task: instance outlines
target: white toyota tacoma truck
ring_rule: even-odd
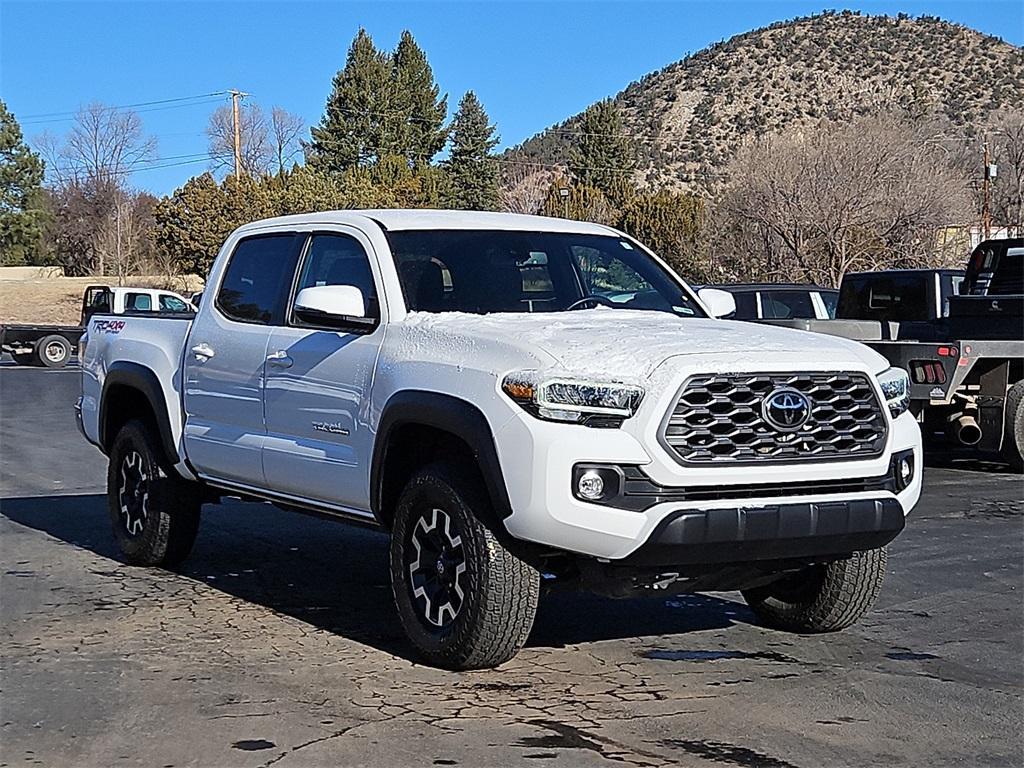
[[[433,664],[458,669],[494,666],[514,656],[529,635],[543,584],[571,585],[608,594],[739,590],[765,624],[801,632],[841,630],[868,611],[884,580],[886,545],[900,533],[921,489],[921,437],[907,406],[908,376],[859,343],[823,335],[714,319],[733,310],[731,298],[713,290],[695,293],[642,244],[609,227],[557,219],[490,213],[385,210],[316,213],[254,222],[233,232],[217,255],[198,314],[93,316],[83,339],[79,421],[85,437],[109,457],[108,496],[113,532],[128,563],[165,566],[186,557],[196,536],[201,504],[233,495],[379,526],[390,533],[390,570],[398,616],[415,650]]]

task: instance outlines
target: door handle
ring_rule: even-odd
[[[200,362],[204,362],[210,358],[214,357],[215,353],[214,349],[204,342],[192,347],[191,351]]]
[[[267,362],[276,367],[283,368],[289,368],[293,363],[293,359],[283,350],[278,350],[267,356]]]

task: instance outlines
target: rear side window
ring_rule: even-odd
[[[738,292],[734,294],[736,310],[731,319],[744,320],[753,320],[758,319],[756,293],[749,290],[749,292]]]
[[[130,311],[152,311],[152,303],[150,295],[138,293],[128,293],[126,297],[126,309]]]
[[[815,312],[809,291],[761,291],[762,316],[766,319],[811,319],[815,318]]]
[[[838,291],[831,290],[829,291],[820,291],[819,295],[822,301],[829,319],[836,319],[838,301],[839,295]]]
[[[290,289],[294,270],[294,234],[284,234],[253,237],[240,241],[231,256],[217,296],[216,305],[225,316],[235,321],[262,324],[270,324],[281,315],[284,299]]]

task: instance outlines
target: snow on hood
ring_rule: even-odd
[[[887,366],[881,355],[858,343],[832,336],[745,322],[676,317],[664,312],[601,308],[559,313],[501,313],[482,315],[463,313],[410,313],[402,324],[406,344],[422,353],[441,355],[469,355],[495,345],[506,352],[522,351],[522,361],[508,360],[509,368],[521,363],[542,362],[541,352],[550,359],[551,370],[618,381],[640,381],[648,378],[659,366],[674,356],[729,354],[749,370],[760,361],[784,354],[807,364],[864,365],[878,373]]]

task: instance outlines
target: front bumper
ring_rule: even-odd
[[[824,502],[784,503],[753,507],[730,507],[702,510],[693,509],[674,512],[663,518],[642,546],[617,564],[644,567],[675,567],[838,556],[881,547],[893,540],[904,528],[905,514],[899,502],[892,496],[885,498]]]
[[[508,422],[498,433],[495,440],[513,513],[502,522],[513,538],[608,562],[622,562],[656,540],[666,521],[696,515],[696,520],[738,515],[737,510],[746,510],[743,520],[762,519],[748,511],[795,506],[830,510],[833,504],[845,504],[859,510],[864,502],[882,502],[887,520],[896,508],[906,515],[913,509],[921,494],[922,460],[920,429],[909,412],[892,422],[886,452],[876,459],[763,467],[713,467],[705,469],[680,466],[661,451],[655,439],[642,440],[624,429],[595,429],[542,422],[525,414]],[[573,494],[574,469],[583,464],[641,468],[646,480],[638,485],[628,473],[623,477],[628,493],[605,503],[585,502]],[[900,490],[880,484],[892,470],[892,456],[910,451],[916,470],[910,484]],[[734,551],[728,561],[739,562],[742,558]],[[704,551],[706,542],[694,546],[694,552]],[[899,533],[896,529],[886,542]]]

